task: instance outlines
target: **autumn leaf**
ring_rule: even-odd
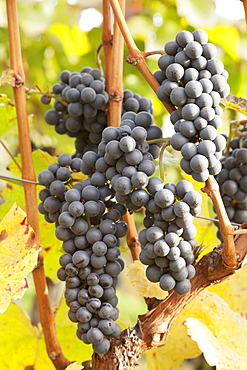
[[[229,306],[231,310],[239,312],[247,317],[247,288],[246,284],[247,278],[247,265],[245,265],[231,277],[220,284],[217,284],[206,289],[220,296]]]
[[[247,99],[240,97],[235,96],[235,95],[230,94],[225,98],[221,100],[221,101],[226,107],[239,112],[245,115],[247,115]]]
[[[216,366],[217,370],[223,370],[246,369],[247,357],[247,344],[246,340],[247,332],[247,322],[241,313],[232,311],[227,303],[220,297],[216,294],[205,290],[198,295],[182,312],[181,317],[185,319],[185,326],[189,329],[188,333],[198,344],[209,364]],[[196,327],[195,323],[199,324]],[[213,347],[215,348],[213,352]]]
[[[242,290],[244,281],[246,281],[246,271],[242,276],[242,283],[234,298],[234,282],[232,285],[232,291],[227,298],[227,287],[223,288],[222,295],[231,305],[230,307],[219,295],[205,290],[196,296],[183,310],[173,324],[167,339],[162,347],[148,351],[146,355],[148,362],[149,370],[177,370],[185,359],[196,357],[203,351],[206,358],[206,352],[210,353],[211,346],[207,352],[205,349],[206,344],[202,344],[198,341],[188,341],[189,337],[184,329],[183,323],[190,322],[191,318],[196,320],[207,328],[212,335],[207,336],[205,331],[205,336],[209,341],[209,347],[211,343],[210,339],[214,338],[220,342],[216,346],[223,352],[223,347],[228,349],[234,352],[234,359],[239,359],[243,361],[245,367],[235,367],[231,365],[230,367],[218,367],[217,370],[225,370],[246,369],[247,357],[247,344],[246,340],[247,330],[247,322],[241,313],[232,311],[231,307],[236,307],[233,303],[237,298],[241,291],[243,292],[242,302],[238,309],[243,309],[246,304],[246,298],[245,290]],[[203,330],[199,333],[195,332],[194,339],[199,337],[203,334]],[[218,292],[220,293],[222,283],[218,287]],[[216,354],[213,358],[215,363]],[[246,306],[243,312],[246,313]]]
[[[148,280],[145,273],[146,269],[146,266],[145,266],[138,260],[128,266],[128,271],[127,275],[133,285],[135,285],[138,292],[140,296],[145,297],[155,297],[158,299],[164,299],[168,294],[168,292],[162,290],[159,285],[158,283],[153,283]]]
[[[33,326],[30,319],[24,311],[14,303],[11,303],[5,313],[0,316],[0,370],[19,370],[23,369],[48,370],[54,370],[54,367],[46,351],[46,347],[41,325]],[[71,322],[68,317],[68,308],[63,298],[61,305],[56,308],[55,320],[56,324],[56,330],[59,342],[62,347],[64,356],[67,358],[79,363],[88,360],[93,355],[92,346],[86,345],[76,337],[76,324]],[[78,367],[73,370],[79,370]]]
[[[14,71],[12,69],[8,68],[4,70],[3,71],[2,76],[0,78],[0,86],[7,84],[8,84],[13,87],[15,86],[15,82]]]
[[[219,335],[219,337],[215,336],[211,330],[204,324],[200,321],[194,318],[189,318],[183,323],[187,328],[188,336],[194,341],[198,343],[199,347],[202,351],[206,360],[210,366],[216,366],[216,370],[245,370],[247,361],[247,345],[246,341],[247,331],[247,321],[239,314],[239,318],[235,318],[234,324],[234,336],[237,334],[236,329],[240,337],[235,337],[236,342],[232,349],[231,344],[232,340],[228,340],[232,335],[232,327],[230,324],[228,336]],[[238,340],[241,341],[240,336],[245,344],[245,351],[243,352],[243,348],[240,349],[238,345]]]
[[[0,313],[5,312],[12,299],[20,299],[23,295],[28,287],[26,277],[33,269],[36,266],[38,253],[41,248],[39,244],[35,238],[35,234],[33,230],[26,222],[26,214],[15,203],[0,223],[0,303]]]
[[[201,350],[198,347],[197,343],[191,341],[187,334],[185,327],[182,324],[182,317],[176,319],[172,326],[172,327],[167,339],[164,344],[161,348],[155,348],[147,352],[146,355],[148,362],[148,370],[177,370],[180,366],[184,359],[197,357],[201,354]]]

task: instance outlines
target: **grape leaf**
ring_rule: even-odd
[[[14,131],[13,128],[16,128],[16,110],[14,106],[10,103],[10,99],[5,95],[4,94],[0,94],[0,137],[2,137],[10,133],[10,129],[12,134],[13,132],[11,131]]]
[[[54,281],[58,281],[57,280],[56,272],[59,267],[58,259],[62,250],[60,245],[62,244],[59,240],[55,238],[55,229],[54,224],[50,224],[45,221],[43,215],[39,214],[39,226],[42,231],[41,235],[40,240],[41,245],[45,253],[45,271],[46,275]],[[14,202],[18,199],[18,203],[25,211],[25,204],[24,191],[22,185],[11,183],[1,191],[1,196],[5,199],[5,203],[1,205],[0,210],[0,218],[2,218],[7,211]],[[36,176],[42,169],[47,169],[50,163],[57,162],[57,158],[53,157],[46,152],[39,150],[35,150],[32,154],[33,161],[35,169]],[[8,165],[12,175],[16,177],[20,177],[20,172],[13,161]],[[15,159],[20,164],[21,162],[19,154]],[[37,194],[42,187],[37,186]]]
[[[46,352],[46,348],[41,326],[36,327],[32,325],[30,319],[22,309],[12,302],[5,313],[0,316],[0,366],[1,370],[17,370],[22,369],[49,370],[53,370],[54,367]],[[55,319],[58,338],[61,345],[64,356],[69,359],[80,362],[90,359],[92,352],[92,347],[81,342],[76,336],[76,324],[69,321],[67,313],[68,309],[63,298],[61,306],[56,308],[56,312]]]
[[[226,301],[226,302],[233,311],[240,312],[247,317],[247,288],[246,284],[247,278],[247,265],[244,266],[230,278],[224,281],[220,284],[215,285],[206,289],[218,295]]]
[[[0,263],[0,268],[1,272],[0,277],[0,313],[5,312],[10,303],[11,299],[20,299],[27,288],[27,284],[26,277],[33,269],[36,266],[38,253],[41,248],[39,244],[35,238],[35,234],[33,230],[26,222],[26,214],[15,203],[0,223],[0,254],[1,258]]]
[[[232,311],[224,300],[216,294],[205,290],[198,295],[183,311],[181,315],[185,322],[188,322],[188,319],[193,318],[199,320],[212,333],[207,343],[207,336],[205,335],[198,344],[201,349],[205,351],[204,356],[210,352],[211,345],[210,338],[215,337],[219,342],[216,346],[223,352],[224,348],[234,351],[235,355],[233,358],[238,359],[236,358],[244,359],[246,366],[247,358],[247,346],[246,342],[247,326],[247,322],[241,313]],[[217,352],[218,363],[213,355],[212,358],[215,363],[214,365],[219,366],[218,369],[235,369],[235,367],[224,367],[222,362],[222,368],[221,365],[221,354]],[[198,338],[198,334],[193,326],[192,330],[195,335],[194,338]],[[247,367],[236,367],[243,370]]]
[[[159,283],[153,283],[148,280],[145,273],[146,269],[146,265],[145,267],[139,260],[127,266],[128,272],[127,276],[128,276],[132,284],[136,286],[137,292],[143,297],[155,297],[158,299],[164,299],[168,294],[168,292],[164,291],[159,287]]]
[[[2,76],[0,78],[0,86],[2,86],[6,84],[8,84],[13,87],[15,86],[15,82],[14,71],[12,69],[8,68],[4,70],[3,71]]]
[[[238,353],[245,353],[245,365],[247,360],[247,350],[246,339],[247,322],[240,313],[233,312],[222,298],[211,292],[204,290],[187,305],[172,325],[170,333],[163,347],[151,350],[147,352],[147,357],[149,366],[149,370],[177,370],[185,358],[186,359],[195,357],[200,354],[202,349],[198,341],[199,347],[194,345],[194,340],[189,343],[185,336],[187,335],[183,329],[183,323],[192,318],[197,320],[206,326],[219,341],[232,350]],[[227,370],[228,368],[222,367],[221,370]],[[247,367],[239,367],[238,369],[244,369]],[[243,297],[243,307],[244,301],[245,297]],[[227,294],[226,290],[223,291]],[[164,358],[166,359],[164,364]]]
[[[235,96],[235,95],[230,94],[225,98],[220,101],[228,108],[237,111],[242,114],[247,115],[247,99],[240,97]]]
[[[235,314],[231,323],[228,322],[228,335],[221,335],[221,332],[216,336],[207,326],[200,321],[194,318],[189,318],[183,323],[187,328],[188,336],[194,341],[198,343],[199,347],[202,351],[206,360],[210,366],[216,366],[216,370],[237,370],[246,369],[247,357],[247,347],[246,343],[247,327],[247,321],[239,314]],[[232,331],[232,325],[234,325],[234,331]],[[233,337],[233,339],[229,338]]]

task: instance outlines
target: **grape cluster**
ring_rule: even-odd
[[[63,207],[65,202],[65,195],[72,180],[73,173],[81,172],[80,171],[82,159],[78,158],[73,158],[69,155],[65,153],[58,156],[58,163],[51,163],[46,171],[45,169],[39,173],[38,178],[39,183],[45,186],[39,193],[39,198],[41,202],[38,207],[39,212],[44,215],[46,221],[50,223],[57,222],[59,217],[62,212]]]
[[[122,108],[122,115],[126,112],[131,111],[137,113],[144,111],[148,112],[152,114],[153,112],[152,100],[151,99],[147,97],[143,97],[139,94],[138,93],[134,93],[130,90],[125,88],[124,93]]]
[[[101,74],[100,70],[89,67],[85,67],[79,72],[72,72],[65,70],[60,73],[60,82],[54,84],[52,90],[55,95],[54,109],[50,109],[46,112],[44,117],[46,122],[55,127],[55,131],[59,134],[66,134],[71,137],[75,137],[75,146],[76,152],[73,156],[81,158],[84,153],[90,150],[97,152],[97,146],[101,140],[103,130],[107,125],[107,121],[105,111],[109,98],[105,88],[105,79]],[[131,111],[138,113],[140,111],[153,112],[152,103],[151,99],[135,94],[130,90],[126,89],[124,93],[122,112]],[[44,95],[41,101],[45,104],[49,103],[50,98]]]
[[[102,140],[98,146],[98,154],[91,151],[84,154],[82,159],[83,161],[82,168],[83,172],[90,176],[94,176],[98,173],[104,174],[107,180],[109,180],[115,192],[116,201],[120,203],[126,204],[127,208],[133,211],[138,209],[145,205],[149,199],[149,195],[145,189],[148,185],[149,177],[153,175],[155,171],[154,159],[158,158],[160,151],[161,142],[147,144],[149,140],[155,141],[162,138],[162,130],[157,126],[153,124],[153,117],[150,112],[143,111],[136,114],[135,112],[127,112],[123,114],[120,127],[106,127],[102,133]]]
[[[231,138],[230,145],[230,155],[222,158],[222,169],[216,177],[216,179],[219,185],[222,197],[229,219],[233,222],[241,224],[247,221],[247,140],[246,136]],[[219,230],[217,234],[219,240],[224,241]]]
[[[104,110],[109,100],[108,95],[105,90],[105,80],[102,76],[100,70],[89,67],[85,67],[79,72],[72,72],[65,70],[60,73],[60,82],[54,84],[52,90],[56,97],[54,104],[54,109],[47,110],[44,117],[47,123],[55,126],[55,131],[59,134],[66,134],[71,137],[76,137],[75,145],[77,156],[81,156],[86,150],[97,150],[97,145],[101,139],[101,134],[106,125],[106,118]]]
[[[152,177],[149,182],[148,189],[152,197],[147,204],[146,209],[146,216],[143,223],[146,228],[139,233],[139,240],[143,248],[140,254],[140,260],[143,264],[148,266],[146,270],[146,277],[152,282],[159,282],[160,288],[166,291],[174,290],[177,294],[182,295],[188,293],[191,288],[190,280],[195,274],[195,269],[193,265],[194,257],[193,251],[196,247],[196,228],[193,224],[193,216],[197,216],[201,210],[202,197],[197,191],[193,190],[193,186],[188,180],[181,180],[175,185],[171,183],[164,184],[160,178],[156,177]]]
[[[127,210],[127,206],[114,202],[114,191],[110,186],[104,174],[98,172],[81,182],[73,184],[72,172],[80,172],[83,162],[80,158],[71,158],[68,154],[63,154],[58,157],[58,163],[49,164],[48,170],[41,171],[38,177],[39,182],[46,187],[39,192],[39,197],[42,202],[39,205],[39,210],[48,222],[56,222],[56,238],[64,242],[62,246],[65,253],[60,258],[60,266],[57,275],[60,280],[65,281],[66,288],[65,293],[66,302],[69,307],[69,317],[72,322],[78,322],[77,337],[87,344],[92,343],[95,351],[100,354],[106,353],[110,346],[109,338],[117,337],[121,332],[120,326],[116,323],[119,313],[117,307],[118,299],[115,293],[118,276],[124,267],[124,263],[120,256],[120,238],[126,235],[128,227],[122,219]],[[106,205],[112,207],[107,212]]]
[[[219,173],[221,169],[221,163],[219,159],[226,144],[225,136],[217,133],[217,129],[221,126],[223,109],[219,106],[220,100],[229,94],[229,86],[227,82],[228,73],[224,68],[223,64],[216,56],[217,51],[215,45],[208,42],[208,34],[203,30],[198,29],[193,32],[185,31],[180,31],[176,36],[176,40],[167,42],[164,49],[167,54],[160,57],[158,63],[160,70],[154,73],[156,78],[161,84],[157,92],[158,98],[164,102],[171,102],[177,109],[172,113],[170,118],[176,132],[171,138],[171,146],[176,150],[180,151],[183,157],[180,163],[181,167],[185,173],[192,175],[193,179],[200,182],[206,181],[209,175],[215,175]]]

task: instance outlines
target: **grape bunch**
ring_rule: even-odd
[[[91,151],[85,153],[82,158],[83,162],[82,167],[83,172],[90,176],[94,176],[98,173],[104,174],[106,179],[110,181],[111,185],[115,192],[116,201],[120,203],[126,204],[127,208],[133,211],[138,209],[145,205],[149,199],[149,195],[145,189],[148,185],[149,177],[153,175],[155,171],[154,159],[158,158],[160,151],[161,142],[148,144],[149,139],[153,142],[162,138],[162,130],[157,126],[153,124],[153,117],[150,112],[144,111],[137,113],[128,111],[123,114],[120,127],[108,127],[103,130],[102,135],[102,140],[98,146],[98,154]]]
[[[79,72],[72,72],[65,70],[60,73],[60,82],[54,84],[52,90],[55,95],[54,109],[47,110],[44,117],[47,123],[54,126],[55,130],[58,134],[66,134],[71,137],[75,137],[75,146],[76,152],[73,156],[81,158],[84,153],[90,150],[97,152],[97,144],[101,141],[103,129],[107,126],[107,120],[105,110],[109,101],[108,95],[105,89],[105,79],[101,74],[100,70],[89,67],[85,67]],[[137,113],[141,111],[153,112],[152,103],[151,99],[135,94],[130,90],[125,90],[123,103],[122,112],[133,111]],[[46,96],[42,96],[42,102],[46,103]]]
[[[145,111],[150,113],[153,114],[153,110],[152,101],[151,99],[147,97],[143,97],[139,94],[137,93],[133,93],[130,89],[126,89],[125,88],[124,93],[122,108],[122,115],[126,112],[131,111],[137,113],[142,112],[140,111]]]
[[[219,104],[221,99],[226,97],[229,93],[230,88],[227,82],[228,74],[222,62],[216,58],[217,51],[215,45],[208,42],[208,35],[204,30],[198,29],[193,32],[185,31],[180,31],[176,36],[175,40],[167,42],[164,48],[167,54],[160,57],[158,63],[160,70],[155,72],[155,76],[161,85],[157,91],[157,95],[160,100],[164,102],[171,102],[177,109],[169,116],[176,132],[171,138],[171,146],[176,150],[181,151],[182,157],[180,164],[183,171],[192,176],[194,180],[201,182],[206,181],[209,175],[217,175],[221,169],[221,165],[220,158],[225,147],[226,141],[224,136],[217,133],[217,129],[221,126],[222,120],[221,116],[223,111]]]
[[[78,156],[88,150],[96,150],[97,146],[101,139],[101,133],[107,124],[104,110],[109,100],[108,95],[105,90],[105,80],[98,69],[89,67],[85,67],[79,72],[72,72],[65,70],[60,73],[60,82],[54,84],[52,90],[55,95],[54,109],[50,109],[46,112],[44,117],[46,122],[55,127],[55,131],[59,134],[67,134],[68,136],[76,138],[75,143],[76,152]]]
[[[39,193],[39,198],[41,202],[38,207],[39,212],[44,215],[45,220],[50,223],[57,222],[59,217],[62,212],[63,206],[65,202],[65,195],[72,180],[73,173],[81,172],[80,171],[82,159],[78,158],[73,158],[69,155],[65,153],[58,156],[58,163],[51,163],[47,169],[40,172],[38,176],[38,180],[40,184],[46,186]],[[81,186],[79,184],[74,186]]]
[[[152,177],[149,182],[148,189],[152,197],[147,204],[146,209],[146,216],[143,221],[145,228],[139,234],[139,240],[143,248],[140,254],[140,260],[143,264],[148,266],[146,270],[146,275],[149,281],[154,282],[158,282],[162,290],[169,291],[173,289],[177,294],[182,295],[188,293],[191,288],[190,280],[195,274],[195,269],[193,265],[194,260],[194,256],[193,252],[196,247],[196,228],[193,224],[193,216],[197,216],[201,210],[202,197],[198,192],[193,189],[193,185],[188,180],[181,180],[175,185],[171,183],[164,184],[160,178],[156,177]]]
[[[223,202],[225,206],[229,219],[233,222],[241,224],[247,221],[247,140],[246,136],[231,138],[230,145],[230,155],[222,158],[222,169],[216,177],[217,182],[218,182]],[[217,237],[223,242],[223,237],[218,229]]]
[[[98,172],[81,182],[77,182],[73,185],[74,180],[72,176],[73,172],[80,172],[83,162],[80,158],[72,158],[67,154],[61,154],[58,158],[58,163],[49,164],[48,170],[44,170],[39,173],[38,181],[46,187],[39,192],[40,201],[39,210],[48,222],[56,222],[56,229],[55,233],[58,240],[63,241],[62,247],[64,252],[59,261],[61,266],[57,274],[59,279],[65,282],[65,294],[66,302],[69,307],[69,317],[72,322],[78,322],[77,337],[87,344],[92,343],[95,351],[100,354],[106,353],[110,346],[109,338],[117,337],[121,332],[120,326],[116,323],[119,313],[117,307],[118,299],[115,293],[118,276],[124,267],[124,263],[120,256],[120,238],[126,235],[128,229],[127,224],[121,219],[127,210],[127,206],[114,202],[114,191],[109,185],[104,174]],[[105,210],[110,205],[112,209]]]
[[[110,344],[109,339],[120,335],[121,331],[120,327],[115,321],[118,319],[119,311],[117,307],[118,301],[115,291],[118,279],[118,276],[124,267],[124,263],[120,256],[120,252],[119,248],[120,242],[119,237],[124,236],[127,231],[127,225],[121,220],[121,211],[125,213],[125,207],[117,208],[112,209],[106,213],[98,228],[88,228],[84,231],[79,233],[75,232],[64,242],[62,246],[65,254],[61,255],[59,262],[61,266],[56,274],[61,281],[65,281],[65,291],[64,295],[69,309],[68,316],[71,321],[77,323],[77,337],[82,340],[85,344],[93,344],[94,351],[99,354],[105,353],[109,350]]]

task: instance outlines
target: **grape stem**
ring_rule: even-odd
[[[36,84],[37,89],[27,88],[29,87],[24,86],[25,91],[27,94],[28,95],[35,94],[39,94],[44,95],[50,98],[54,98],[55,99],[65,106],[67,107],[68,105],[68,103],[63,100],[60,95],[57,95],[55,94],[51,91],[42,91]]]
[[[145,61],[146,53],[139,50],[133,39],[129,29],[126,22],[120,6],[117,0],[109,0],[111,4],[113,11],[120,28],[126,44],[130,54],[126,59],[127,62],[131,64],[136,66],[148,83],[155,93],[160,86],[160,85],[149,69]],[[163,103],[169,114],[176,109],[171,103],[167,103]]]
[[[123,219],[128,225],[128,230],[126,238],[127,239],[127,243],[131,253],[133,261],[138,260],[139,260],[139,255],[141,251],[142,250],[141,245],[138,239],[138,235],[134,219],[133,215],[128,212],[124,215]]]
[[[166,143],[168,139],[169,140],[171,139],[169,138],[163,138],[159,139],[156,139],[145,141],[149,144],[153,144],[161,142],[162,143]]]
[[[223,237],[223,247],[219,253],[222,255],[223,261],[228,268],[235,268],[237,264],[237,260],[236,256],[234,240],[234,232],[235,230],[229,219],[220,193],[218,184],[215,179],[211,174],[206,182],[206,186],[201,190],[209,195],[212,201],[220,224],[220,230]]]
[[[8,0],[6,2],[8,25],[8,29],[10,53],[10,65],[16,76],[20,76],[23,84],[13,86],[17,118],[19,139],[22,167],[22,177],[30,181],[36,181],[32,157],[32,150],[29,132],[28,118],[25,89],[23,85],[25,82],[25,77],[22,60],[17,4],[17,0]],[[63,355],[56,333],[54,318],[50,304],[43,263],[43,253],[39,252],[37,267],[33,271],[33,275],[37,297],[41,325],[43,330],[46,346],[48,356],[57,370],[63,370],[71,363]],[[29,223],[35,231],[37,240],[39,240],[39,229],[36,192],[36,187],[29,183],[24,182],[24,188],[26,208],[27,217]]]

